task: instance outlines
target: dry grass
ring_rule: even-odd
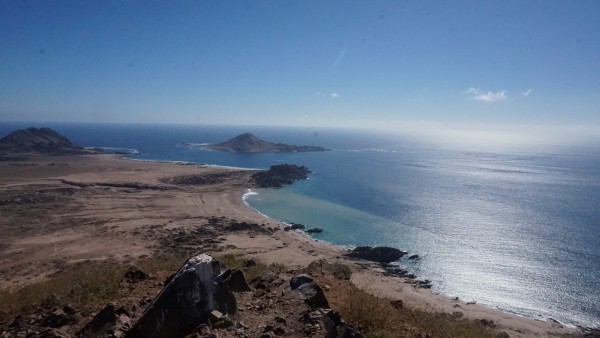
[[[267,269],[276,273],[280,273],[286,271],[286,266],[280,263],[272,263],[268,265],[265,264],[256,259],[246,259],[240,256],[232,254],[226,254],[214,257],[219,261],[224,264],[231,269],[237,269],[242,270],[247,280],[251,281],[259,277],[263,276]],[[256,264],[248,264],[249,260]]]
[[[124,269],[121,265],[113,262],[92,262],[76,265],[67,270],[53,276],[49,279],[25,286],[19,289],[0,290],[0,311],[6,314],[21,313],[27,313],[42,305],[48,307],[68,303],[78,306],[87,305],[93,302],[103,301],[111,298],[118,294]]]
[[[412,308],[404,307],[398,309],[391,305],[391,300],[373,295],[357,288],[348,281],[340,281],[321,279],[321,283],[335,284],[335,287],[331,288],[327,295],[331,305],[339,310],[345,320],[353,325],[369,338],[405,337],[434,338],[442,337],[493,338],[498,333],[492,328],[484,325],[478,321],[461,318],[449,314]]]

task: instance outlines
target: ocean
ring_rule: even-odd
[[[49,126],[82,146],[126,149],[138,153],[135,159],[182,161],[247,168],[267,168],[274,164],[289,163],[308,166],[313,172],[309,179],[281,189],[256,189],[245,196],[246,202],[254,209],[272,218],[323,228],[323,232],[312,237],[347,247],[362,245],[383,245],[395,247],[420,256],[417,260],[401,259],[397,264],[416,274],[419,278],[432,280],[435,292],[536,319],[552,318],[565,324],[600,328],[600,147],[565,145],[530,146],[515,144],[503,147],[469,146],[442,144],[407,136],[350,130],[260,127],[233,127],[113,124],[1,123],[0,137],[15,129],[30,126]],[[300,145],[317,145],[332,149],[327,152],[278,154],[247,154],[206,151],[184,147],[181,143],[218,143],[244,132],[250,132],[265,140]]]

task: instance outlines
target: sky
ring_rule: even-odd
[[[131,122],[146,123],[280,125],[391,128],[493,128],[507,126],[523,130],[546,128],[570,128],[600,134],[600,1],[273,1],[5,1],[0,1],[0,121]]]

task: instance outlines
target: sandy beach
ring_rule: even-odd
[[[276,262],[294,268],[301,268],[318,259],[341,262],[353,266],[352,283],[374,294],[404,301],[407,305],[451,313],[459,311],[467,318],[492,320],[512,337],[555,337],[574,332],[553,322],[525,318],[439,295],[428,289],[416,288],[404,278],[387,276],[378,264],[343,257],[346,249],[311,239],[299,231],[283,231],[284,224],[262,216],[244,203],[242,197],[247,190],[252,171],[192,164],[125,160],[113,155],[84,155],[80,156],[44,156],[0,162],[0,288],[13,288],[42,279],[70,264],[83,261],[111,259],[124,262],[132,262],[139,258],[163,252],[174,246],[187,248],[189,252],[229,252],[257,258],[267,263]],[[172,178],[187,175],[208,176],[201,184],[177,184]],[[247,224],[233,232],[221,226],[232,222]],[[204,227],[212,232],[198,235]]]

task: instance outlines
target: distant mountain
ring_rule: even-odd
[[[306,152],[327,151],[328,149],[316,146],[299,146],[277,143],[277,144],[268,142],[260,139],[250,133],[246,133],[235,137],[225,142],[216,144],[203,146],[203,148],[207,149],[231,152]]]
[[[31,127],[26,129],[18,130],[12,132],[8,135],[0,139],[0,151],[7,153],[37,153],[59,155],[79,154],[94,153],[74,144],[68,139],[49,128],[35,128]]]

